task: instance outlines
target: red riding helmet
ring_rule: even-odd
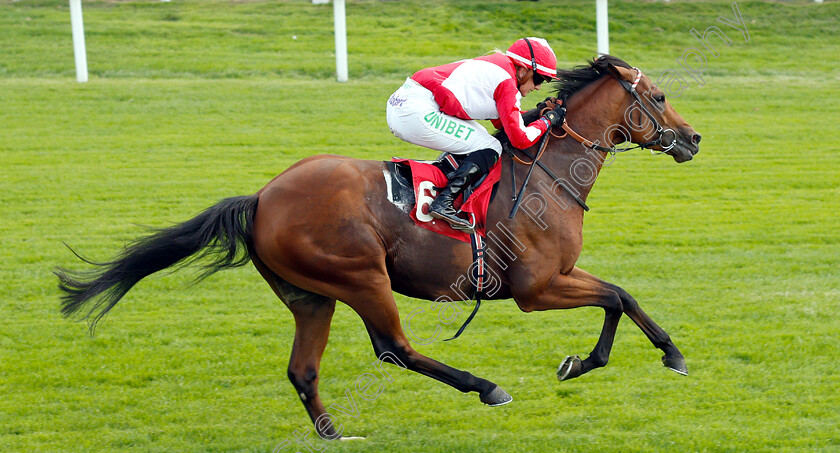
[[[557,63],[555,53],[549,45],[547,41],[541,38],[531,37],[517,40],[507,51],[506,55],[511,58],[515,65],[521,66],[530,69],[550,79],[556,78],[557,73],[556,69]]]

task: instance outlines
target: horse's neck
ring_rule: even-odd
[[[544,160],[547,166],[551,167],[559,178],[572,185],[584,201],[592,188],[606,158],[606,153],[586,147],[568,135],[562,139],[550,137]],[[606,77],[593,83],[571,97],[567,102],[567,123],[576,132],[585,138],[605,145],[605,133],[613,124],[621,124],[623,118],[619,118],[610,104],[603,102],[594,102],[593,97],[607,95],[613,87],[609,84],[610,78]]]

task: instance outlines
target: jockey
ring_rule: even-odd
[[[545,39],[531,37],[517,40],[504,54],[498,51],[488,55],[421,70],[412,75],[389,99],[386,108],[388,125],[393,134],[404,141],[437,150],[466,156],[459,167],[449,178],[447,185],[436,197],[430,208],[430,215],[448,222],[453,228],[470,232],[471,224],[457,215],[452,203],[464,189],[487,173],[500,157],[503,145],[475,120],[490,120],[497,129],[503,129],[515,148],[524,149],[534,145],[551,127],[563,124],[562,111],[550,110],[536,121],[525,126],[520,108],[520,99],[534,90],[538,90],[543,82],[556,78],[556,56]]]

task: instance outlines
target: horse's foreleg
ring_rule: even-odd
[[[598,341],[589,356],[582,361],[577,355],[567,356],[557,371],[557,376],[561,381],[577,377],[593,369],[607,365],[617,328],[622,312],[621,300],[618,294],[603,282],[576,268],[568,275],[558,274],[539,292],[528,291],[524,294],[514,296],[519,308],[526,312],[575,308],[587,306],[595,306],[605,309],[605,321]]]
[[[573,378],[581,375],[593,369],[605,366],[608,362],[618,324],[622,314],[621,310],[604,306],[605,318],[599,340],[587,359],[581,360],[578,355],[567,356],[558,368],[557,373],[557,378],[561,381]]]
[[[550,283],[537,293],[530,292],[515,298],[522,311],[566,309],[588,306],[596,306],[605,309],[605,321],[598,342],[588,358],[582,360],[577,356],[568,356],[557,371],[558,379],[564,380],[570,379],[607,364],[618,324],[622,313],[627,313],[655,345],[667,353],[663,360],[668,367],[684,374],[684,360],[680,363],[682,356],[664,331],[651,320],[638,306],[635,300],[621,288],[603,281],[575,267],[569,275],[556,274]]]
[[[668,368],[682,375],[687,375],[688,373],[684,357],[671,340],[669,335],[646,314],[639,306],[635,299],[620,287],[612,285],[621,298],[623,310],[645,334],[654,346],[662,350],[665,354],[662,358],[663,364]]]
[[[356,293],[352,300],[345,300],[359,315],[365,323],[376,354],[383,362],[387,356],[390,362],[408,369],[433,378],[464,392],[478,392],[482,402],[493,406],[505,404],[512,400],[509,394],[492,382],[476,377],[469,373],[451,367],[420,354],[412,348],[402,329],[396,305],[389,286],[383,285],[382,289]]]

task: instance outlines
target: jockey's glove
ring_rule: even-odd
[[[562,124],[564,120],[566,113],[566,107],[557,107],[548,111],[540,118],[545,122],[549,129]]]

